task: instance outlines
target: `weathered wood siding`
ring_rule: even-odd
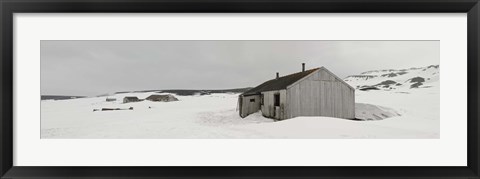
[[[288,106],[286,112],[286,117],[291,118],[299,116],[323,116],[352,119],[355,118],[355,98],[354,89],[351,88],[331,74],[323,69],[322,69],[293,84],[287,88],[287,102]]]
[[[239,113],[241,117],[245,117],[250,114],[254,113],[260,110],[260,95],[253,95],[251,96],[239,96],[239,98],[243,98],[242,104],[241,104]],[[254,102],[249,101],[254,98]]]
[[[264,102],[262,106],[261,104],[261,110],[263,115],[267,117],[273,118],[281,120],[287,118],[286,111],[286,102],[287,104],[286,95],[286,90],[277,90],[275,91],[270,91],[262,92],[262,93],[264,97]],[[276,108],[274,106],[274,95],[279,93],[280,97],[280,106]]]

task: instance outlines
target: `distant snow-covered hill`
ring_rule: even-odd
[[[365,91],[370,90],[389,90],[402,89],[423,88],[427,88],[439,85],[439,65],[429,65],[431,66],[417,68],[401,69],[376,70],[364,72],[358,75],[352,75],[345,78],[344,81],[357,89]]]

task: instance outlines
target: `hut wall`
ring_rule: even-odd
[[[332,75],[328,72],[321,69],[320,70],[293,84],[287,88],[287,97],[288,107],[286,111],[287,118],[291,118],[299,116],[322,116],[342,118],[351,119],[355,118],[355,97],[354,90]]]
[[[260,110],[260,95],[254,95],[250,96],[241,96],[238,98],[242,98],[243,101],[242,102],[240,108],[240,115],[241,117],[245,117]],[[253,102],[252,100],[253,98]]]
[[[263,115],[267,117],[282,120],[287,118],[286,111],[285,113],[287,106],[286,108],[287,103],[286,96],[286,90],[276,90],[274,91],[270,91],[262,92],[264,100],[263,106],[262,104],[261,106],[261,110]],[[274,103],[274,95],[279,93],[280,97],[280,106],[275,108]]]

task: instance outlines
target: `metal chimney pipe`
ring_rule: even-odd
[[[280,78],[279,77],[279,72],[277,72],[276,75],[276,79]]]
[[[305,63],[302,63],[302,72],[306,71],[305,70]]]

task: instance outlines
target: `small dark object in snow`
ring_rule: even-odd
[[[109,111],[116,110],[120,110],[120,108],[102,108],[101,111]]]
[[[107,111],[122,110],[133,110],[133,107],[128,107],[130,108],[105,108],[97,109],[93,109],[93,112],[98,111]]]

